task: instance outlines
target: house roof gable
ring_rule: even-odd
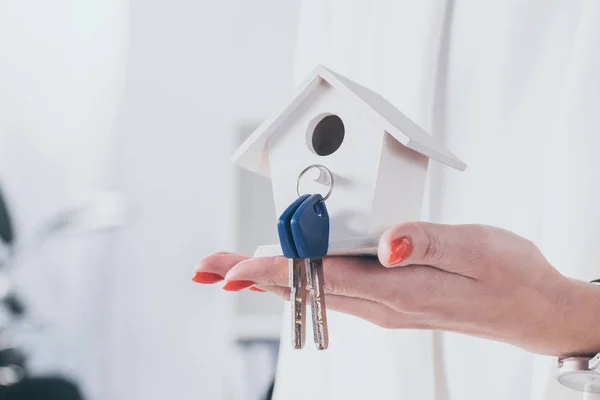
[[[291,102],[285,105],[281,112],[263,122],[242,144],[232,156],[232,161],[242,167],[267,177],[270,176],[267,150],[266,145],[267,138],[276,131],[279,127],[316,88],[324,81],[330,85],[342,95],[362,109],[372,120],[404,146],[428,157],[458,170],[463,170],[467,167],[463,162],[442,145],[438,140],[426,132],[380,95],[369,89],[323,66],[319,65],[299,86]]]

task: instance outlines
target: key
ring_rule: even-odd
[[[328,348],[328,333],[325,294],[323,288],[324,282],[323,275],[322,258],[327,254],[329,238],[329,218],[323,198],[320,194],[315,194],[306,199],[298,208],[291,219],[291,229],[298,256],[303,259],[306,271],[308,289],[310,298],[312,323],[314,340],[317,350],[324,350]]]
[[[292,344],[294,349],[302,349],[305,343],[306,329],[306,270],[303,261],[298,256],[291,229],[291,219],[296,211],[310,195],[303,195],[294,201],[282,214],[279,218],[277,224],[277,229],[283,254],[288,259],[290,295],[292,330]]]

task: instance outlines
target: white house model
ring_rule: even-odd
[[[463,171],[467,166],[432,136],[418,126],[378,94],[320,65],[302,83],[291,101],[276,115],[262,123],[239,148],[232,157],[235,164],[271,179],[276,212],[278,216],[298,197],[297,186],[298,181],[300,194],[327,193],[331,186],[325,169],[315,168],[298,180],[300,173],[310,165],[318,164],[327,168],[332,175],[334,184],[331,194],[325,202],[330,218],[329,254],[375,254],[378,237],[388,228],[398,223],[419,219],[420,215],[429,160],[433,159],[448,166]],[[255,255],[281,255],[281,247],[277,244],[259,247]]]

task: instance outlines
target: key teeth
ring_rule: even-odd
[[[292,323],[292,345],[294,349],[303,349],[305,343],[306,333],[306,319],[305,315],[306,305],[306,293],[305,288],[306,280],[305,271],[299,259],[289,259],[290,290],[291,315]]]

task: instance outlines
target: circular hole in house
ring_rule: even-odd
[[[335,115],[325,115],[314,127],[310,141],[311,147],[316,154],[320,156],[326,156],[331,154],[338,150],[344,140],[345,130],[343,122],[339,116]]]

